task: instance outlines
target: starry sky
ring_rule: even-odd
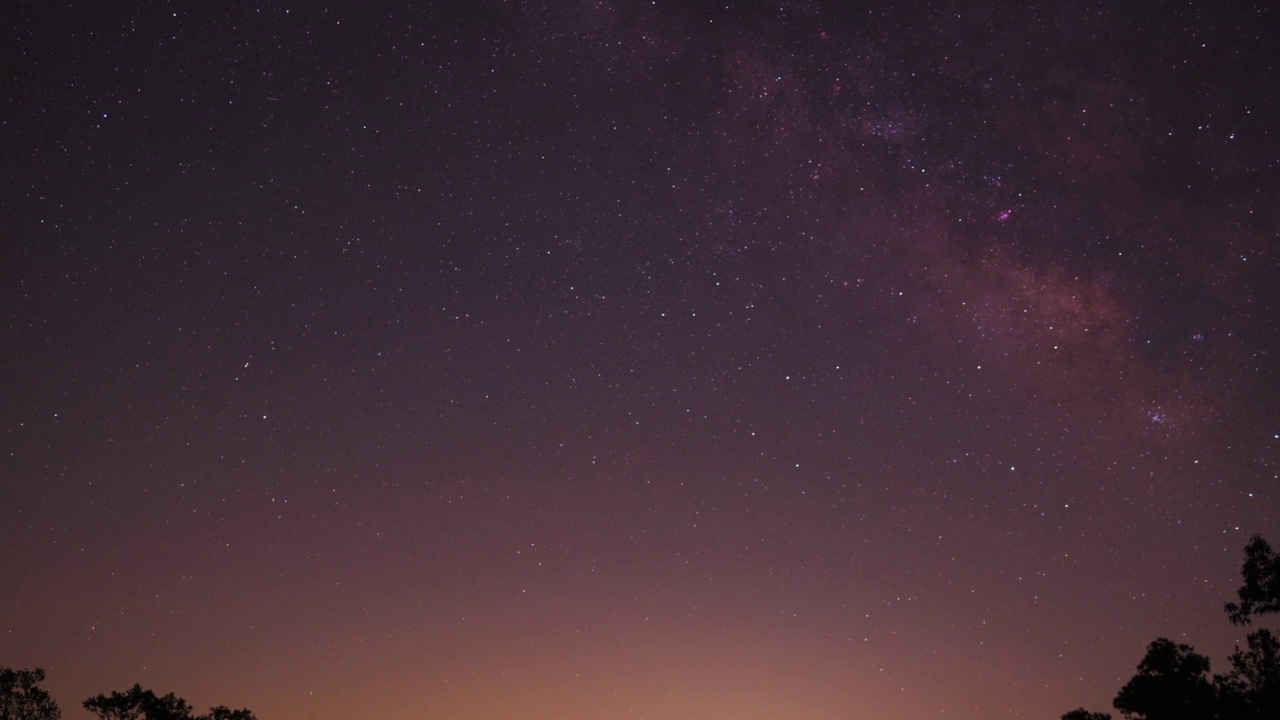
[[[0,665],[43,668],[68,720],[87,696],[140,683],[197,705],[248,706],[267,719],[807,720],[1050,718],[1081,705],[1103,711],[1157,635],[1192,644],[1221,668],[1243,631],[1225,621],[1245,543],[1254,532],[1280,541],[1280,43],[1275,3],[1142,1],[1045,3],[630,0],[261,2],[17,2],[5,12],[0,153]]]

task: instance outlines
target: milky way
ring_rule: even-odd
[[[1254,532],[1280,542],[1279,209],[1275,10],[1262,3],[1076,3],[1034,8],[966,3],[563,1],[406,8],[394,3],[248,3],[191,7],[22,6],[7,26],[2,234],[3,462],[0,478],[0,665],[43,668],[66,717],[80,717],[83,697],[137,683],[205,705],[247,705],[266,718],[1033,718],[1108,706],[1154,637],[1165,635],[1223,661],[1242,633],[1225,622],[1244,544]]]

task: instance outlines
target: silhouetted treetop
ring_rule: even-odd
[[[236,709],[231,709],[225,706],[218,706],[211,709],[210,713],[196,720],[258,720],[252,712],[246,708]]]
[[[1236,649],[1229,659],[1233,669],[1230,673],[1215,677],[1215,688],[1217,692],[1220,710],[1219,720],[1274,720],[1280,717],[1280,642],[1270,630],[1262,629],[1247,635],[1247,650]]]
[[[1247,634],[1245,650],[1238,647],[1228,659],[1232,670],[1209,679],[1209,659],[1196,653],[1191,647],[1161,637],[1150,644],[1135,676],[1121,689],[1112,703],[1128,720],[1280,720],[1280,640],[1270,629],[1260,629]],[[1244,582],[1237,592],[1239,603],[1225,603],[1225,610],[1232,624],[1249,625],[1257,614],[1280,613],[1280,558],[1260,535],[1254,535],[1245,546],[1245,558],[1241,570]],[[1062,716],[1062,720],[1109,720],[1109,716],[1079,708]]]
[[[192,707],[184,700],[171,693],[160,697],[136,684],[124,693],[113,691],[109,695],[101,694],[83,701],[85,709],[97,714],[101,720],[192,720]]]
[[[1166,638],[1160,638],[1149,644],[1146,655],[1138,666],[1138,673],[1120,691],[1112,704],[1127,718],[1142,718],[1146,720],[1213,720],[1215,713],[1215,697],[1214,688],[1207,677],[1210,667],[1209,659],[1194,652],[1193,648],[1184,644],[1177,644]]]
[[[58,720],[61,716],[60,709],[47,692],[37,685],[46,679],[42,668],[17,670],[0,666],[0,720]]]
[[[84,707],[97,715],[102,720],[257,720],[256,716],[246,708],[232,709],[225,706],[212,707],[206,715],[194,715],[192,706],[172,693],[160,697],[136,684],[125,693],[113,692],[109,695],[99,695],[84,701]]]
[[[1254,535],[1246,546],[1242,572],[1244,583],[1237,591],[1239,603],[1227,602],[1225,608],[1231,622],[1240,625],[1249,625],[1255,615],[1280,612],[1280,557],[1260,535]]]
[[[1089,712],[1082,707],[1064,714],[1061,716],[1061,720],[1111,720],[1111,716],[1109,713]]]

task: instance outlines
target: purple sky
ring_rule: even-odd
[[[1025,4],[567,0],[455,3],[19,3],[5,24],[0,213],[0,665],[42,668],[67,720],[82,718],[81,699],[136,683],[207,705],[251,706],[261,718],[665,720],[1054,718],[1080,705],[1103,711],[1157,635],[1196,645],[1220,669],[1242,634],[1221,612],[1238,585],[1242,547],[1254,532],[1280,542],[1280,147],[1275,4],[1156,2]]]

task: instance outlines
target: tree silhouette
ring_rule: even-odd
[[[237,709],[231,709],[225,706],[218,706],[211,709],[209,714],[201,717],[199,720],[257,720],[256,716],[247,708]]]
[[[102,720],[193,720],[192,707],[184,700],[171,693],[164,696],[158,696],[153,692],[136,684],[124,693],[114,691],[109,695],[102,694],[85,700],[83,704],[86,709],[96,714]]]
[[[1215,688],[1218,695],[1221,720],[1271,720],[1280,717],[1280,642],[1270,630],[1262,629],[1249,634],[1247,638],[1248,650],[1237,648],[1229,659],[1233,669],[1229,674],[1215,677]]]
[[[1138,667],[1138,673],[1120,691],[1112,704],[1127,718],[1142,718],[1146,720],[1213,720],[1215,713],[1215,690],[1207,676],[1210,666],[1209,659],[1194,652],[1193,648],[1184,644],[1176,644],[1166,638],[1159,638],[1148,645],[1147,653]]]
[[[1255,615],[1280,612],[1280,557],[1260,535],[1254,535],[1246,546],[1242,572],[1244,583],[1237,592],[1240,603],[1225,603],[1225,609],[1231,622],[1240,625],[1250,625]]]
[[[1083,708],[1079,708],[1062,715],[1060,720],[1111,720],[1111,715],[1108,713],[1101,713],[1089,712]]]
[[[1186,645],[1178,645],[1164,637],[1150,644],[1135,676],[1121,690],[1112,704],[1127,718],[1149,720],[1275,720],[1280,717],[1280,639],[1268,628],[1248,633],[1245,650],[1238,647],[1228,659],[1231,669],[1228,673],[1208,678],[1209,660]],[[1280,557],[1260,535],[1253,535],[1245,547],[1245,558],[1241,568],[1243,583],[1237,591],[1238,602],[1225,602],[1224,609],[1231,624],[1249,626],[1258,616],[1280,613]],[[1107,720],[1109,716],[1080,709],[1062,715],[1062,720]]]
[[[1214,680],[1220,701],[1222,720],[1269,720],[1280,717],[1280,641],[1269,629],[1260,629],[1247,635],[1247,650],[1238,648],[1229,658],[1233,671]],[[1246,546],[1241,572],[1244,582],[1237,591],[1238,603],[1227,602],[1224,607],[1230,621],[1237,625],[1251,625],[1258,615],[1280,613],[1280,557],[1260,535],[1254,535]]]
[[[136,684],[124,693],[113,692],[109,695],[101,694],[84,701],[84,708],[98,715],[101,720],[258,720],[248,708],[235,710],[222,706],[212,707],[207,715],[194,715],[192,706],[172,693],[161,696]]]
[[[0,666],[0,720],[59,720],[61,713],[59,708],[46,691],[36,685],[45,680],[44,669],[38,668],[31,670],[16,670]]]

